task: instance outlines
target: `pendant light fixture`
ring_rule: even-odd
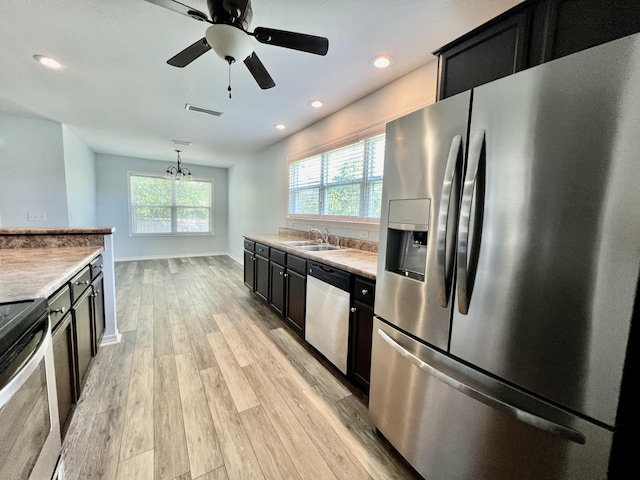
[[[189,181],[192,180],[192,175],[189,169],[181,167],[181,159],[180,154],[181,150],[175,150],[177,153],[177,168],[173,166],[168,167],[166,171],[164,176],[166,179],[185,180]]]

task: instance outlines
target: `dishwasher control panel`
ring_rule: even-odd
[[[308,275],[319,279],[346,292],[350,290],[350,282],[351,276],[348,272],[328,266],[328,265],[319,263],[312,261],[307,261],[307,273]]]

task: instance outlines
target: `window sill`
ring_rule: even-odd
[[[187,237],[200,237],[215,236],[215,233],[211,232],[200,233],[194,232],[185,232],[183,233],[167,233],[145,234],[129,234],[128,237],[134,239],[143,239],[156,238]]]

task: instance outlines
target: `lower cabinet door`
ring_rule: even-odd
[[[350,377],[359,387],[368,392],[369,388],[371,361],[373,320],[373,311],[371,307],[355,300],[352,310],[351,347],[350,358]]]
[[[306,276],[300,274],[288,268],[286,275],[286,296],[287,302],[286,315],[286,319],[294,330],[304,337],[305,317],[306,295]]]
[[[255,265],[256,259],[254,253],[244,249],[244,282],[251,290],[255,290]]]
[[[91,294],[92,300],[92,354],[94,357],[97,353],[106,327],[104,308],[104,300],[103,277],[101,275],[93,281],[92,286],[93,293]]]
[[[256,254],[255,271],[255,292],[263,301],[268,302],[269,286],[269,266],[270,262],[267,258],[257,255]]]
[[[73,406],[78,398],[75,380],[76,380],[74,346],[74,337],[72,315],[68,313],[57,325],[54,330],[52,335],[54,359],[58,404],[59,420],[62,439],[66,433],[72,416]]]
[[[285,280],[286,280],[284,267],[275,263],[271,262],[270,267],[270,285],[271,285],[269,297],[269,304],[275,311],[281,315],[284,315],[285,309]]]
[[[85,291],[72,308],[75,336],[75,347],[77,355],[77,383],[80,393],[86,377],[92,357],[93,348],[91,298],[92,288]]]

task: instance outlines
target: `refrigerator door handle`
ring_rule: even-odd
[[[457,268],[458,283],[458,309],[463,315],[468,313],[473,287],[479,253],[484,204],[484,175],[485,163],[484,159],[485,141],[485,130],[479,130],[475,135],[471,143],[470,147],[461,203],[458,231]]]
[[[392,349],[414,365],[452,388],[493,408],[511,416],[522,422],[554,435],[579,444],[586,444],[586,437],[581,432],[516,407],[472,387],[448,375],[420,359],[404,348],[383,331],[378,328],[377,333]]]
[[[438,294],[440,307],[447,308],[452,281],[453,259],[453,254],[455,243],[456,226],[451,227],[453,231],[449,231],[450,211],[453,206],[457,215],[457,210],[459,194],[459,175],[462,158],[462,139],[461,135],[455,135],[452,140],[449,154],[446,165],[439,208],[437,230],[437,250],[436,257],[438,273]]]

